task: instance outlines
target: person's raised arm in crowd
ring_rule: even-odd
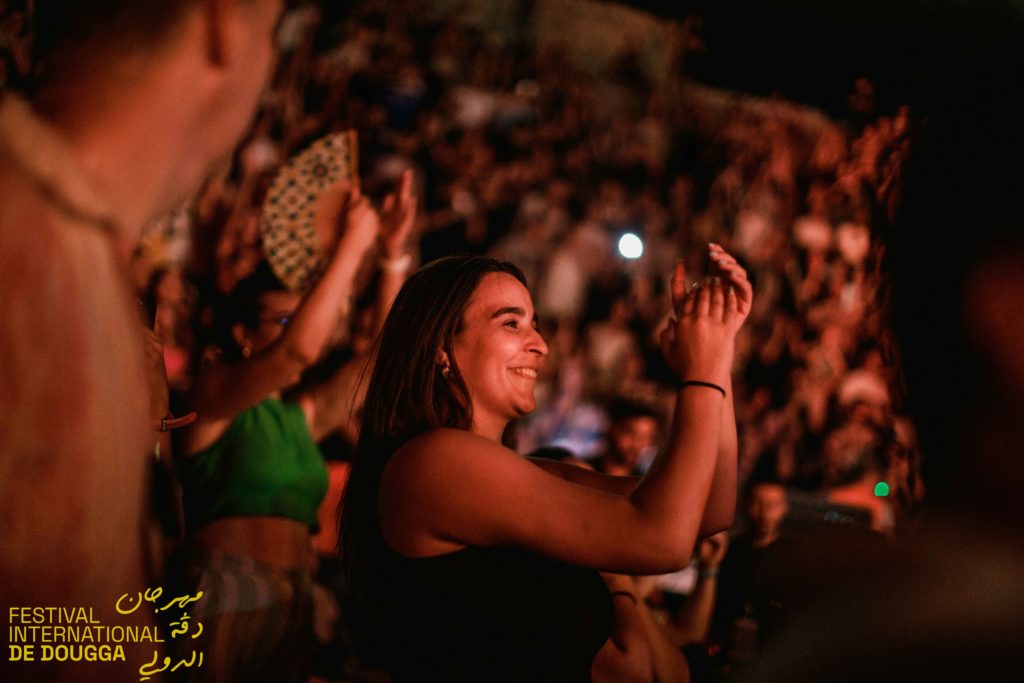
[[[412,256],[408,251],[408,242],[417,218],[418,199],[413,193],[413,171],[409,169],[402,173],[398,187],[384,199],[381,208],[381,229],[380,244],[381,250],[380,275],[377,300],[372,330],[374,339],[379,334],[393,302],[406,278],[412,264]]]
[[[592,672],[594,683],[618,683],[628,681],[640,683],[687,683],[690,679],[689,667],[685,658],[664,627],[658,622],[645,601],[640,589],[639,581],[633,577],[605,573],[603,577],[612,597],[615,614],[615,626],[611,636],[595,658]]]
[[[341,216],[317,215],[317,221],[342,222],[343,232],[334,249],[324,273],[304,297],[283,290],[258,293],[258,301],[238,302],[239,306],[256,306],[250,320],[238,320],[231,325],[230,333],[240,352],[240,361],[217,364],[199,372],[192,400],[200,418],[188,433],[188,451],[193,452],[206,447],[217,439],[240,412],[269,396],[297,383],[303,371],[321,357],[340,316],[351,300],[353,283],[361,261],[377,236],[380,220],[367,199],[354,190],[342,205]]]
[[[386,196],[381,207],[379,243],[381,254],[380,269],[370,335],[376,338],[412,263],[412,256],[408,252],[408,243],[416,218],[417,199],[412,192],[412,171],[405,171],[395,191]],[[368,363],[372,363],[372,355],[353,349],[354,355],[326,380],[304,391],[299,401],[308,415],[311,435],[318,441],[338,429],[348,442],[355,443],[358,435],[358,418],[365,397]]]
[[[705,644],[709,636],[715,605],[717,592],[719,569],[729,544],[729,532],[720,532],[701,541],[695,554],[697,561],[697,577],[695,586],[679,610],[670,615],[668,626],[675,644],[680,648],[694,643]]]
[[[707,536],[730,526],[735,511],[736,499],[737,438],[730,371],[724,375],[722,388],[726,391],[719,422],[721,431],[718,436],[714,476],[707,504],[701,522],[700,535]],[[751,310],[753,291],[745,271],[734,258],[717,245],[712,244],[709,249],[712,261],[710,278],[719,278],[736,298],[738,325],[742,325]],[[552,461],[537,460],[536,464],[549,471],[572,481],[611,492],[628,495],[635,489],[638,479],[631,477],[611,477]],[[687,278],[685,269],[680,263],[673,273],[670,285],[673,309],[678,311],[687,295]],[[671,351],[674,335],[670,326],[662,335],[663,352],[675,373],[681,372]]]
[[[701,527],[702,535],[708,535],[729,527],[735,513],[737,494],[738,443],[731,372],[727,375],[726,396],[722,407],[721,426],[715,472]],[[735,259],[717,244],[710,244],[709,249],[712,265],[708,275],[723,279],[736,294],[738,311],[744,320],[750,314],[753,292],[745,271]],[[674,278],[671,284],[673,304],[683,299],[685,280],[685,272]]]

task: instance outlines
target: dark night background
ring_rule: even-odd
[[[629,4],[672,19],[695,13],[703,18],[702,34],[709,49],[690,64],[695,78],[704,82],[759,94],[782,93],[785,97],[815,104],[832,113],[842,113],[850,84],[855,78],[866,77],[875,84],[878,106],[883,113],[905,103],[930,108],[942,105],[957,96],[953,90],[996,76],[994,72],[1021,48],[1022,7],[1009,2],[974,2],[910,0],[727,0],[720,2],[705,0],[672,3],[659,0],[632,0]]]

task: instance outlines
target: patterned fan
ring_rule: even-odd
[[[338,236],[318,234],[315,217],[329,203],[337,200],[336,193],[325,193],[340,181],[347,181],[353,185],[358,185],[357,131],[349,130],[319,139],[284,165],[272,182],[262,207],[261,228],[264,253],[275,274],[290,290],[304,292],[325,266],[327,249]]]

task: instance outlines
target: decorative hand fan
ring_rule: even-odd
[[[348,189],[358,184],[358,147],[356,130],[351,130],[322,137],[286,163],[271,183],[262,207],[261,228],[264,253],[274,273],[292,291],[304,292],[324,267],[327,253],[337,238],[336,225],[330,226],[330,234],[319,234],[328,230],[325,226],[318,228],[315,218],[319,212],[334,208],[339,201],[343,201]]]

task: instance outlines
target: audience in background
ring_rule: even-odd
[[[212,176],[167,232],[176,248],[136,250],[136,287],[150,290],[172,391],[177,398],[194,385],[201,358],[210,356],[212,303],[250,276],[262,259],[259,210],[270,180],[285,159],[325,132],[357,128],[365,192],[376,201],[403,173],[422,206],[412,249],[421,262],[457,251],[494,254],[519,264],[532,283],[551,362],[537,380],[538,409],[504,436],[522,452],[551,444],[568,448],[573,456],[621,469],[644,464],[651,423],[665,422],[671,377],[658,352],[656,333],[668,312],[665,273],[679,257],[693,270],[704,269],[708,242],[721,243],[741,258],[760,294],[737,341],[735,387],[742,481],[768,463],[779,486],[866,509],[875,530],[897,535],[910,509],[924,497],[915,430],[903,411],[891,333],[885,327],[882,226],[908,148],[911,113],[905,109],[869,120],[870,81],[854,83],[846,126],[783,99],[760,100],[675,79],[655,88],[633,55],[624,54],[602,74],[584,72],[563,52],[521,36],[516,42],[408,0],[393,3],[292,3],[277,31],[278,62],[248,134],[224,172]],[[39,53],[58,55],[43,71],[34,114],[3,95],[5,168],[4,269],[14,317],[4,335],[6,419],[0,437],[5,456],[84,440],[100,465],[67,461],[75,473],[98,472],[72,488],[96,502],[115,480],[138,497],[120,497],[122,522],[140,515],[144,462],[107,472],[109,443],[145,454],[154,440],[149,423],[167,414],[167,397],[148,402],[124,272],[143,222],[187,197],[215,162],[226,160],[254,105],[269,57],[270,1],[256,4],[229,2],[226,17],[257,37],[244,44],[250,56],[207,50],[231,96],[147,78],[149,68],[211,38],[196,31],[161,37],[174,51],[105,70],[120,44],[103,45],[111,31],[97,23],[65,48],[41,42]],[[30,81],[25,6],[7,2],[0,58],[7,86]],[[350,325],[319,377],[367,347],[378,325],[368,322],[376,285],[361,279]],[[64,234],[62,224],[76,224],[73,264],[23,257],[41,234]],[[44,482],[21,486],[33,500],[22,500],[4,486],[3,505],[14,519],[50,519],[28,511],[49,502],[35,492],[55,489]],[[38,314],[63,296],[48,287],[55,272],[66,275],[75,315],[42,321]],[[691,603],[710,585],[725,542],[719,540],[697,550],[701,568]],[[42,571],[39,595],[51,601],[97,594],[88,561],[71,596],[48,590],[57,577]],[[120,116],[141,125],[91,130],[84,125],[144,100],[154,116]],[[65,148],[49,153],[49,142],[25,151],[38,117],[65,134]],[[28,586],[19,576],[43,565],[16,553],[5,553],[4,584]],[[323,446],[328,459],[346,458],[357,436],[350,420]],[[608,407],[624,402],[654,406],[654,413],[622,429]],[[205,107],[207,131],[187,131],[173,117],[183,102]],[[118,537],[74,556],[126,558],[135,549]],[[59,386],[86,409],[55,409],[45,389]],[[57,172],[32,160],[83,158],[84,171]],[[618,240],[630,231],[645,247],[637,259],[623,257]],[[116,153],[148,148],[145,174],[127,159],[114,164]],[[32,465],[32,458],[5,458],[3,482]],[[29,349],[66,363],[21,363]],[[105,578],[122,588],[142,581],[113,572]],[[22,548],[27,532],[16,524],[7,541]],[[198,27],[191,9],[182,9],[182,27]],[[104,386],[80,373],[103,367]],[[187,161],[162,167],[173,147]],[[22,291],[35,291],[23,312],[16,304]],[[78,21],[78,11],[61,19],[66,29]],[[15,431],[9,424],[38,428],[39,434]],[[136,31],[121,35],[137,51]],[[100,362],[85,346],[117,360]],[[153,14],[153,27],[176,10]],[[123,172],[122,178],[102,177],[109,167]],[[191,84],[196,75],[166,71]]]

